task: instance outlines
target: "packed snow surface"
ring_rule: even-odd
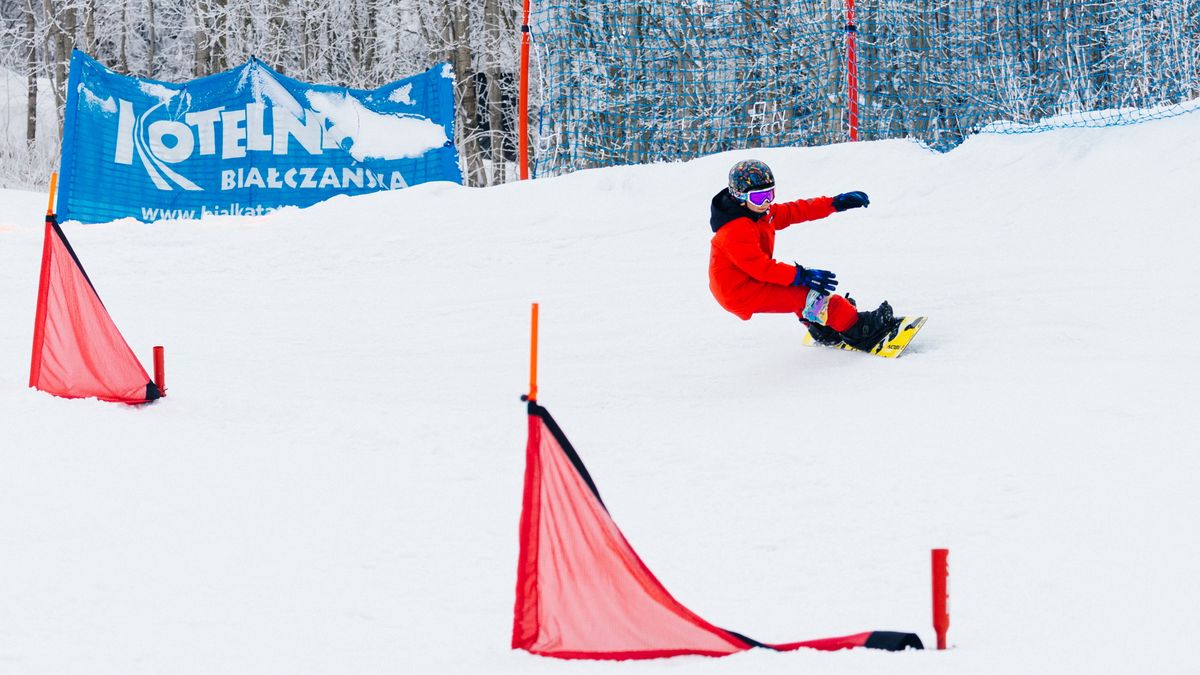
[[[64,227],[113,318],[149,370],[152,346],[166,346],[168,397],[144,408],[59,398],[26,388],[42,239],[43,194],[0,191],[0,673],[996,673],[1194,673],[1200,670],[1200,526],[1197,311],[1200,204],[1195,198],[1200,115],[1129,127],[976,137],[944,156],[901,141],[735,152],[678,164],[620,167],[485,189],[432,184],[259,216]],[[581,454],[614,518],[649,567],[680,601],[714,624],[772,643],[882,630],[914,631],[931,644],[930,548],[950,548],[951,649],[943,652],[766,652],[621,663],[565,662],[509,650],[526,427],[530,302],[541,302],[540,396]],[[783,200],[864,189],[873,205],[780,232],[776,258],[831,269],[862,306],[888,299],[900,313],[931,316],[909,351],[898,361],[804,346],[795,316],[758,316],[746,323],[719,309],[707,290],[708,204],[732,162],[751,156],[772,164]]]

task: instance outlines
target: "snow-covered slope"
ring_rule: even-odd
[[[902,141],[731,153],[682,164],[624,167],[480,190],[435,184],[258,217],[65,227],[115,321],[148,367],[152,345],[166,346],[169,398],[143,408],[55,398],[26,388],[45,195],[0,191],[0,669],[15,673],[850,672],[854,673],[1197,672],[1200,660],[1190,638],[1200,631],[1197,423],[1196,270],[1200,208],[1194,198],[1200,115],[1130,127],[974,138],[945,156]],[[917,631],[930,643],[929,549],[951,548],[951,651],[747,653],[724,659],[693,657],[637,663],[566,663],[509,651],[526,416],[518,397],[527,387],[529,302],[541,302],[540,396],[578,448],[626,537],[675,596],[709,621],[765,641],[781,642],[880,629]],[[776,257],[831,269],[861,303],[932,316],[916,343],[896,362],[801,346],[801,327],[792,316],[759,316],[745,323],[720,310],[707,291],[708,202],[733,161],[755,155],[774,166],[783,199],[865,189],[873,205],[781,232]]]

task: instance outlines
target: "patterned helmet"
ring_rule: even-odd
[[[728,177],[729,192],[736,198],[744,199],[747,193],[753,190],[765,189],[775,186],[775,180],[771,169],[762,161],[751,159],[738,162],[730,169]]]

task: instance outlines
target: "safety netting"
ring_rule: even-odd
[[[858,139],[912,138],[936,150],[949,150],[980,130],[1008,133],[1071,126],[1107,126],[1181,114],[1200,93],[1200,0],[1098,0],[985,2],[981,0],[873,1],[712,0],[668,4],[646,0],[549,0],[535,3],[531,21],[541,86],[535,172],[542,175],[608,165],[681,160],[721,151],[751,147],[813,145],[844,141],[851,137],[850,46],[854,44],[858,108],[854,134]]]
[[[938,150],[949,150],[980,129],[1003,133],[1038,131],[1052,128],[1114,126],[1175,115],[1196,108],[1184,104],[1200,96],[1200,4],[1194,0],[1121,0],[986,2],[979,0],[945,0],[938,2],[871,2],[858,4],[860,133],[863,139],[913,137]]]

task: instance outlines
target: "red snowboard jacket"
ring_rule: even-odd
[[[756,311],[765,286],[790,286],[795,279],[796,269],[794,265],[775,261],[773,255],[775,232],[795,223],[823,218],[835,212],[831,196],[773,204],[766,213],[756,214],[732,197],[726,188],[712,199],[710,224],[715,234],[712,238],[709,269],[710,289],[721,306],[745,320]]]

